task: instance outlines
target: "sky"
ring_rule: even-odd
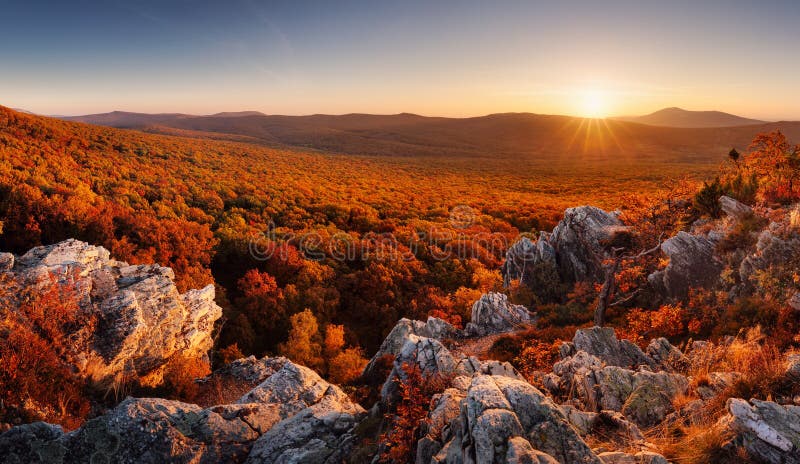
[[[12,1],[0,0],[0,104],[47,115],[73,115],[113,111],[211,113],[254,109],[269,114],[411,113],[461,117],[503,112],[525,112],[587,116],[636,115],[674,106],[695,110],[719,110],[767,120],[800,120],[800,58],[800,2],[794,1],[520,1],[266,1],[262,0]]]

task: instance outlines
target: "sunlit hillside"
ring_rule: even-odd
[[[295,301],[278,317],[282,329],[289,315],[309,305],[327,320],[345,323],[353,340],[369,350],[374,349],[397,318],[414,315],[422,317],[462,287],[477,288],[475,273],[497,270],[506,250],[502,246],[476,258],[439,262],[430,258],[429,248],[487,233],[502,233],[506,244],[520,233],[551,229],[566,207],[589,203],[612,209],[632,206],[631,197],[643,198],[663,189],[670,181],[686,176],[701,177],[714,171],[718,163],[665,162],[650,156],[646,160],[562,158],[557,161],[488,156],[466,157],[448,156],[382,157],[346,156],[267,148],[260,145],[149,135],[134,131],[103,128],[26,115],[3,108],[0,179],[2,188],[0,248],[17,252],[72,237],[106,246],[116,257],[134,262],[160,262],[176,269],[180,288],[195,288],[216,280],[226,288],[229,300],[237,300],[247,288],[237,282],[251,268],[276,274],[281,290],[290,285],[314,288],[326,295],[321,302]],[[247,241],[264,234],[272,223],[279,236],[317,230],[323,238],[322,250],[336,234],[346,234],[360,242],[369,232],[392,232],[407,239],[435,228],[442,231],[441,244],[423,243],[414,260],[380,263],[359,259],[344,263],[327,260],[316,263],[297,255],[289,265],[294,271],[279,273],[270,262],[258,262],[250,256]],[[474,210],[475,222],[465,229],[454,228],[449,219],[452,208],[465,204]],[[240,348],[258,353],[274,348],[284,335],[277,329],[274,340]],[[306,266],[316,277],[303,276],[295,271]],[[376,271],[393,276],[387,280],[378,279]]]

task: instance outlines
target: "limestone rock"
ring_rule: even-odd
[[[212,334],[214,323],[221,317],[222,309],[214,303],[214,287],[210,285],[203,289],[189,291],[181,296],[174,283],[174,274],[171,269],[155,265],[131,265],[111,259],[108,250],[74,240],[68,240],[57,244],[35,248],[15,260],[5,259],[6,268],[10,262],[13,266],[7,273],[12,280],[12,287],[42,291],[56,289],[73,299],[87,323],[69,335],[71,342],[67,360],[82,374],[98,381],[108,380],[120,374],[153,377],[153,383],[158,383],[159,369],[176,353],[186,357],[205,358],[213,343]]]
[[[689,364],[689,360],[678,348],[674,346],[665,338],[662,337],[651,341],[646,350],[647,355],[656,362],[659,367],[665,370],[684,370]]]
[[[512,280],[519,280],[523,284],[536,291],[539,284],[547,281],[550,271],[557,271],[557,266],[555,250],[548,240],[549,235],[543,232],[535,243],[525,236],[511,246],[506,253],[506,258],[501,269],[505,288],[509,287]]]
[[[14,265],[14,255],[10,253],[0,253],[0,273],[2,273],[11,271]]]
[[[396,356],[400,354],[401,350],[408,340],[410,335],[440,340],[446,338],[458,337],[459,331],[450,324],[443,320],[430,316],[426,322],[417,321],[404,318],[398,321],[382,343],[379,349],[364,369],[364,376],[368,376],[374,372],[380,359],[386,356]]]
[[[714,257],[715,243],[706,237],[690,234],[681,230],[676,236],[664,241],[661,245],[661,249],[669,258],[669,263],[664,270],[656,272],[647,277],[650,284],[660,293],[670,299],[680,300],[687,298],[689,288],[708,288],[716,283],[723,268],[722,263]]]
[[[788,303],[790,307],[796,311],[800,311],[800,292],[795,292],[790,299]]]
[[[398,382],[406,378],[406,373],[404,369],[404,364],[415,365],[423,376],[431,376],[451,374],[455,372],[457,361],[451,353],[438,340],[414,335],[409,335],[404,345],[395,359],[393,365],[393,369],[383,385],[381,392],[381,399],[388,404],[392,404],[397,397]]]
[[[471,321],[466,328],[466,332],[472,335],[481,336],[512,331],[530,324],[534,321],[529,311],[524,306],[511,304],[505,294],[491,292],[483,295],[473,305],[472,310]]]
[[[37,462],[34,456],[45,455],[58,457],[41,461],[55,463],[86,462],[155,463],[167,462],[190,463],[243,462],[247,459],[251,462],[341,462],[351,443],[350,431],[364,415],[364,410],[348,398],[341,389],[324,381],[313,371],[281,358],[254,363],[245,361],[238,364],[261,365],[246,371],[264,373],[273,368],[277,370],[235,404],[226,404],[203,409],[195,405],[160,399],[127,399],[108,413],[85,423],[80,429],[66,435],[59,428],[45,424],[35,424],[14,428],[0,436],[0,452],[18,457],[21,462]]]
[[[606,212],[598,208],[590,206],[582,206],[575,208],[570,208],[565,211],[564,217],[554,229],[549,241],[555,250],[560,274],[563,282],[573,282],[589,280],[600,281],[603,277],[603,271],[595,257],[605,255],[604,248],[604,242],[611,238],[616,232],[625,227],[615,214]]]
[[[299,464],[321,464],[325,463],[334,464],[343,462],[352,448],[352,440],[349,434],[360,418],[363,412],[360,408],[333,395],[327,395],[318,402],[274,426],[255,441],[246,462],[253,464],[270,464],[274,463]]]
[[[576,350],[581,350],[600,359],[608,365],[624,367],[634,367],[642,365],[652,366],[655,362],[641,351],[638,346],[626,340],[617,340],[614,330],[608,327],[593,327],[591,328],[577,330],[573,340],[573,344]]]
[[[782,238],[774,233],[770,229],[776,224],[772,223],[769,227],[761,232],[757,240],[755,252],[743,259],[739,267],[739,272],[741,280],[745,283],[751,285],[756,285],[753,281],[755,276],[758,271],[764,270],[773,265],[785,263],[794,256],[800,253],[800,239],[795,238],[791,239]]]
[[[597,463],[601,462],[571,426],[559,408],[534,387],[523,381],[500,376],[486,376],[480,375],[473,378],[462,404],[460,416],[449,425],[452,433],[445,445],[432,462],[457,463],[551,462],[548,457],[562,463]]]
[[[724,213],[729,216],[737,219],[741,219],[753,214],[752,208],[728,196],[723,196],[718,199]]]
[[[728,400],[727,407],[729,415],[721,419],[720,424],[730,430],[734,435],[733,443],[744,447],[752,457],[766,463],[777,464],[800,464],[800,406],[782,406],[773,402],[756,400],[749,401],[733,398]]]

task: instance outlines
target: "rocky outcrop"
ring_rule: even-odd
[[[748,401],[734,398],[727,401],[728,415],[720,419],[720,426],[733,435],[732,445],[744,447],[750,455],[759,462],[774,464],[800,464],[800,406],[782,406],[773,402],[756,400]]]
[[[607,255],[608,242],[619,232],[628,230],[614,213],[609,213],[592,206],[582,206],[565,210],[564,216],[551,233],[541,232],[537,240],[533,241],[526,237],[522,238],[508,249],[505,261],[501,269],[505,287],[509,286],[512,280],[518,279],[540,297],[546,297],[554,293],[554,287],[561,283],[571,284],[580,281],[598,281],[603,279],[602,261]]]
[[[101,381],[120,375],[151,376],[152,383],[158,383],[159,369],[174,355],[204,359],[213,343],[211,334],[215,323],[222,315],[221,308],[214,303],[215,294],[213,286],[180,294],[175,286],[173,270],[156,265],[132,265],[111,259],[107,250],[74,240],[68,240],[57,244],[35,248],[17,259],[4,255],[2,267],[13,288],[25,289],[43,293],[54,290],[71,299],[79,309],[83,325],[70,335],[69,360],[82,375]]]
[[[661,249],[669,258],[669,263],[665,269],[656,272],[648,276],[648,280],[657,292],[669,299],[680,300],[687,298],[690,288],[707,288],[714,285],[718,280],[723,267],[721,263],[715,256],[715,242],[705,237],[681,231],[675,236],[664,241],[661,245]]]
[[[529,311],[524,306],[511,304],[505,294],[491,292],[483,295],[472,305],[471,322],[467,324],[466,331],[469,335],[483,336],[491,334],[509,332],[533,323],[534,319]]]
[[[567,209],[563,218],[554,229],[548,240],[555,251],[560,276],[564,282],[573,282],[589,280],[600,281],[603,277],[603,271],[598,259],[606,255],[605,250],[605,242],[613,237],[615,233],[625,228],[624,224],[618,219],[617,215],[592,206],[582,206]]]
[[[376,370],[378,364],[381,359],[388,356],[395,357],[400,354],[401,351],[411,335],[439,340],[456,337],[460,335],[460,331],[454,328],[452,325],[441,319],[430,316],[426,322],[404,318],[398,321],[382,343],[379,349],[364,369],[363,375],[366,377],[372,375]]]
[[[273,370],[262,383],[234,403],[203,409],[195,405],[160,399],[128,399],[106,414],[91,420],[72,433],[64,434],[60,428],[44,424],[32,424],[12,429],[0,436],[0,455],[9,456],[9,462],[88,463],[102,462],[143,463],[294,462],[341,462],[341,455],[349,450],[349,432],[365,412],[337,387],[326,382],[311,370],[281,358],[269,359],[262,363],[245,363],[256,369],[245,368],[246,375],[259,375]]]
[[[449,425],[440,427],[436,440],[430,438],[426,450],[427,455],[417,456],[417,463],[487,463],[528,462],[591,463],[601,464],[600,459],[595,455],[569,423],[559,407],[534,387],[523,381],[500,376],[479,375],[473,378],[464,392],[451,391],[446,395],[440,396],[431,413],[432,422],[441,424],[445,418],[450,419]],[[459,414],[455,415],[455,402],[459,403]]]
[[[800,240],[796,238],[784,238],[767,228],[759,234],[755,251],[743,259],[739,267],[739,274],[743,283],[753,286],[755,277],[758,272],[766,269],[772,266],[785,263],[792,257],[800,254]],[[771,226],[778,226],[774,222]]]
[[[625,367],[634,367],[642,365],[652,366],[657,363],[645,354],[638,346],[627,340],[617,340],[614,329],[607,327],[592,327],[592,328],[576,330],[572,343],[575,350],[583,351],[597,357],[607,365]]]
[[[518,280],[536,292],[538,286],[549,279],[551,272],[557,270],[557,264],[555,250],[548,240],[549,235],[542,232],[538,240],[532,242],[528,237],[523,237],[509,248],[506,254],[506,258],[501,269],[505,287],[509,287],[512,280]]]

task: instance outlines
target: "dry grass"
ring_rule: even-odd
[[[675,398],[674,403],[676,411],[684,411],[679,420],[668,423],[649,431],[648,441],[655,443],[666,457],[675,463],[704,464],[724,463],[733,464],[753,462],[742,449],[731,447],[729,441],[731,437],[719,423],[719,419],[726,413],[725,404],[729,398],[755,398],[770,400],[796,393],[800,386],[786,377],[785,354],[769,343],[758,326],[738,336],[729,343],[702,347],[689,353],[690,363],[687,373],[691,378],[689,393]],[[738,372],[740,377],[703,404],[699,410],[689,412],[688,405],[699,398],[696,388],[710,386],[712,372]]]

